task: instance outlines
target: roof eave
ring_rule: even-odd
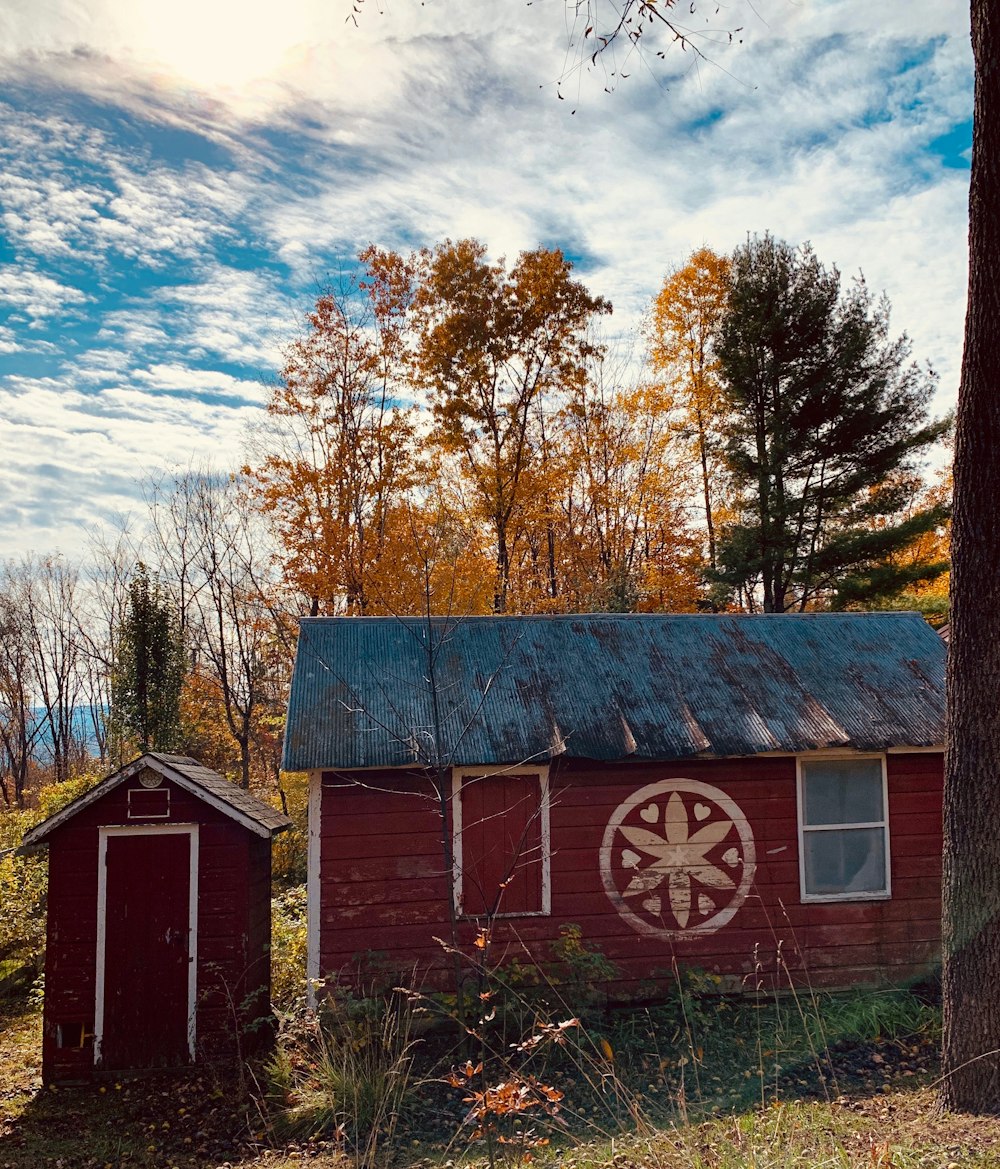
[[[292,826],[292,821],[286,817],[285,822],[272,827],[262,824],[186,776],[183,772],[164,761],[154,753],[146,753],[111,775],[46,819],[26,832],[17,851],[17,855],[27,855],[41,851],[45,847],[52,832],[145,768],[152,768],[169,780],[261,838],[268,839]]]

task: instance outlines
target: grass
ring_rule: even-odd
[[[935,1103],[937,1012],[908,995],[858,995],[820,998],[801,1011],[794,1001],[689,1000],[683,1011],[667,1008],[622,1014],[586,1032],[525,1068],[565,1094],[550,1145],[532,1148],[533,1164],[568,1169],[847,1169],[986,1169],[1000,1165],[1000,1120],[939,1115]],[[0,1020],[0,1169],[59,1164],[64,1169],[104,1166],[181,1167],[232,1165],[233,1169],[290,1169],[307,1159],[318,1169],[341,1169],[359,1159],[373,1166],[464,1166],[484,1162],[484,1151],[461,1121],[469,1106],[441,1075],[428,1074],[449,1052],[413,1046],[409,1031],[392,1038],[395,1054],[425,1062],[406,1077],[405,1093],[377,1105],[383,1144],[358,1148],[328,1138],[345,1117],[334,1109],[325,1140],[262,1122],[261,1102],[207,1073],[150,1077],[56,1091],[40,1089],[39,1018],[22,1003],[11,1006]],[[345,1093],[343,1058],[328,1044],[330,1099]],[[272,1099],[272,1109],[291,1103],[290,1115],[309,1098],[287,1077],[284,1101]],[[318,1083],[325,1070],[306,1064],[302,1069]],[[369,1040],[356,1052],[367,1060]]]

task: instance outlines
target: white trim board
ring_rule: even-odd
[[[107,895],[107,840],[113,836],[172,835],[189,835],[189,936],[187,1040],[190,1060],[195,1061],[198,955],[198,902],[199,824],[156,825],[99,826],[95,1010],[93,1051],[95,1067],[100,1067],[104,1030],[105,967]]]
[[[322,827],[322,771],[314,770],[309,773],[308,805],[307,868],[307,930],[306,993],[307,1005],[315,1008],[320,974],[321,873]]]

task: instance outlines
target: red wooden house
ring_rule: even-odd
[[[191,758],[148,752],[25,834],[23,849],[49,848],[49,881],[43,1034],[43,1078],[48,1082],[87,1079],[95,1070],[131,1071],[236,1057],[266,1036],[266,1028],[253,1025],[270,1017],[270,851],[272,835],[291,825],[289,819]]]
[[[372,951],[401,971],[422,965],[430,981],[446,962],[441,946],[454,905],[463,944],[489,919],[495,944],[544,958],[561,925],[572,923],[623,972],[611,993],[624,999],[676,961],[719,973],[728,987],[808,977],[814,985],[897,984],[926,977],[938,962],[945,646],[919,615],[841,613],[792,615],[606,615],[467,618],[319,618],[302,620],[286,737],[285,768],[310,772],[309,971],[312,978],[338,974]]]

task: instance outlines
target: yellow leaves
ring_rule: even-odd
[[[699,558],[686,513],[691,494],[689,434],[677,435],[687,398],[668,378],[621,383],[619,370],[606,373],[589,325],[612,307],[573,277],[572,265],[559,250],[540,248],[522,253],[512,265],[491,261],[479,240],[459,240],[406,256],[370,246],[359,257],[366,270],[343,294],[323,293],[308,315],[306,333],[288,349],[281,382],[272,390],[267,419],[254,438],[247,469],[255,500],[279,542],[286,581],[314,614],[541,612],[693,608],[697,602]]]
[[[469,516],[485,525],[495,546],[495,608],[504,610],[515,585],[519,555],[538,560],[539,550],[530,548],[530,536],[540,533],[531,516],[552,506],[563,464],[552,437],[561,398],[586,380],[586,360],[597,351],[586,333],[593,317],[610,311],[610,305],[570,277],[572,266],[558,250],[541,248],[522,253],[508,273],[504,261],[489,264],[484,246],[476,240],[448,241],[421,257],[422,269],[413,303],[416,338],[413,372],[417,383],[430,394],[433,421],[432,440],[449,459]],[[555,596],[550,574],[548,594]]]

